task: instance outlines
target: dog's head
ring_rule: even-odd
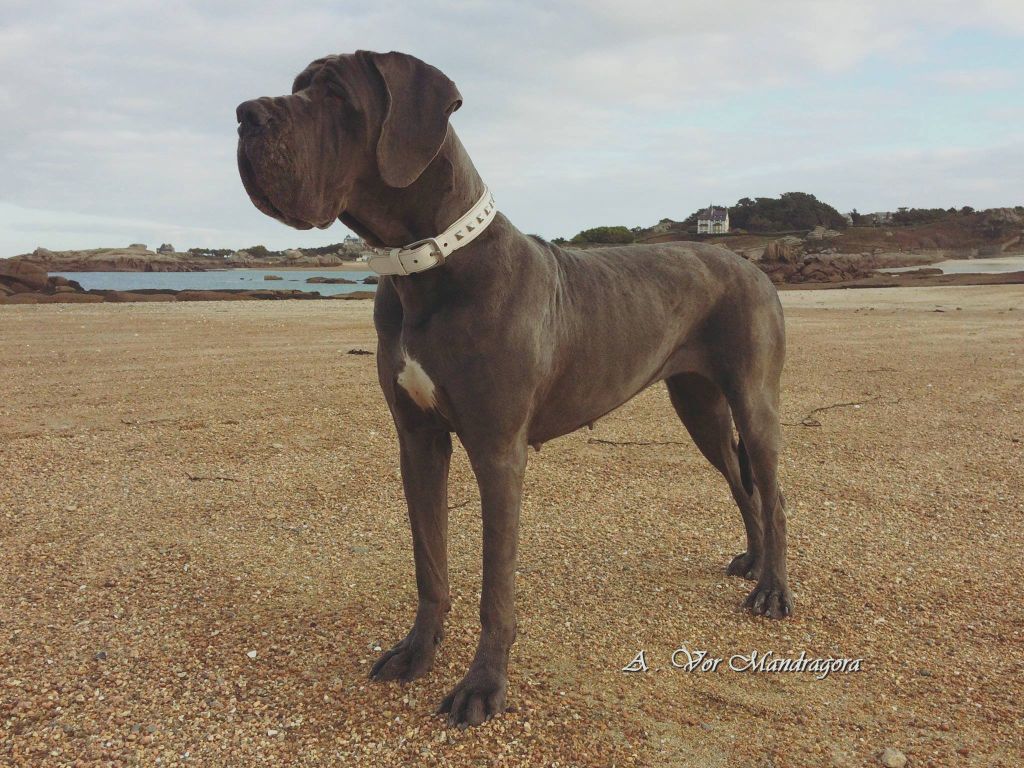
[[[449,115],[461,106],[461,95],[453,82],[437,69],[409,55],[395,52],[384,54],[362,51],[353,54],[330,56],[315,61],[296,77],[290,95],[255,99],[238,105],[236,113],[239,124],[238,165],[243,184],[257,209],[297,229],[326,228],[348,208],[362,188],[381,184],[398,189],[412,184],[437,155],[447,135]]]

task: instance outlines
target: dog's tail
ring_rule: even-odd
[[[737,450],[742,484],[748,495],[753,495],[754,487],[749,457],[741,436],[738,441]]]

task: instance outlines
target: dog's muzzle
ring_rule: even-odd
[[[478,237],[494,219],[497,212],[492,194],[486,186],[483,195],[470,210],[439,235],[421,240],[399,248],[387,249],[374,249],[367,262],[370,269],[380,275],[408,275],[424,271],[442,265],[449,255]]]

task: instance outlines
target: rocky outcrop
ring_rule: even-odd
[[[341,257],[335,254],[325,254],[327,255],[308,257],[308,263],[318,266],[337,266],[345,263]]]
[[[339,300],[348,300],[369,299],[374,298],[376,292],[370,291],[355,291],[347,293],[339,294],[326,297],[324,298]]]
[[[352,262],[351,258],[346,260],[336,253],[332,253],[320,255],[307,255],[297,250],[286,251],[285,254],[289,266],[327,267],[336,266]]]
[[[14,257],[8,261],[18,261],[33,264],[45,271],[80,272],[108,271],[125,272],[166,272],[199,271],[223,266],[223,262],[209,259],[196,259],[186,253],[156,253],[137,245],[126,248],[114,248],[56,252],[43,248],[37,248],[33,253]]]
[[[176,295],[176,301],[205,301],[228,300],[241,300],[246,298],[240,291],[239,293],[224,291],[192,290],[179,291]]]
[[[226,260],[229,266],[250,266],[255,263],[256,260],[245,250],[240,250],[230,255]]]
[[[177,300],[176,295],[168,292],[156,293],[148,293],[121,291],[115,291],[104,291],[102,295],[107,302],[114,303],[153,302],[171,302]]]
[[[823,240],[836,238],[842,236],[841,232],[818,225],[806,235],[806,240]]]
[[[760,259],[762,263],[772,264],[777,263],[785,263],[792,264],[798,262],[803,254],[803,243],[801,239],[793,236],[788,236],[769,242],[765,247]]]
[[[315,276],[306,279],[306,284],[355,284],[355,281],[344,278],[334,277]]]
[[[810,282],[831,283],[862,279],[874,275],[876,270],[894,265],[886,254],[875,254],[866,252],[859,254],[815,253],[802,255],[792,260],[785,259],[772,261],[763,258],[759,265],[775,283],[801,283]],[[896,259],[897,264],[902,265],[907,262],[903,259]]]
[[[79,282],[60,276],[50,276],[48,279],[51,284],[59,287],[70,288],[77,291],[82,291],[83,289]]]
[[[0,283],[4,283],[11,287],[22,287],[33,290],[44,290],[49,287],[47,271],[37,265],[30,262],[15,260],[2,260],[0,264]],[[16,290],[15,292],[22,292],[22,290]]]
[[[100,303],[104,301],[104,297],[90,293],[68,292],[60,292],[52,294],[40,296],[39,303],[70,303],[74,304],[85,303]]]
[[[68,304],[73,303],[99,303],[104,301],[104,297],[87,293],[57,293],[49,294],[38,292],[24,292],[5,297],[0,303],[5,304],[39,304],[62,303]]]
[[[739,251],[740,255],[757,262],[759,267],[776,283],[832,283],[863,279],[875,274],[876,270],[891,267],[913,266],[932,263],[946,257],[943,252],[913,253],[886,251],[876,248],[858,253],[838,253],[829,230],[819,228],[821,236],[812,239],[787,236],[770,241],[758,255],[753,247]]]
[[[225,258],[216,255],[212,252],[195,249],[189,252],[177,252],[171,243],[164,243],[154,251],[148,250],[144,244],[136,243],[123,248],[103,248],[86,250],[54,251],[41,247],[30,253],[12,257],[17,260],[30,262],[50,272],[59,271],[138,271],[143,272],[200,271],[240,266],[273,268],[280,265],[294,266],[327,267],[351,263],[363,253],[361,246],[345,243],[336,250],[322,253],[307,253],[299,249],[290,249],[282,253],[266,252],[256,258],[251,252],[243,250],[232,253]]]

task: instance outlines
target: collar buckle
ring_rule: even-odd
[[[437,258],[437,266],[443,264],[448,255],[436,237],[428,237],[397,249],[401,252],[408,252],[422,247],[428,244],[432,246],[432,251],[428,254]]]

